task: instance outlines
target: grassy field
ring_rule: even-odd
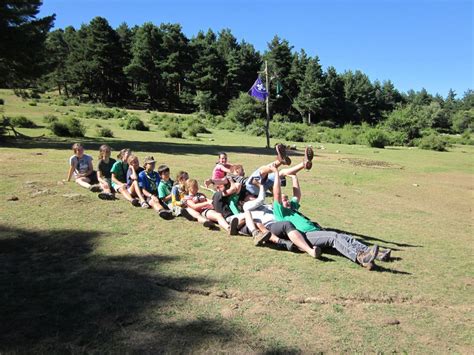
[[[317,148],[313,170],[300,174],[303,191],[303,211],[325,226],[356,234],[361,241],[393,249],[393,260],[370,272],[336,254],[326,253],[324,260],[316,261],[306,255],[254,247],[251,238],[229,237],[220,231],[210,232],[195,223],[181,220],[163,221],[153,211],[134,208],[123,201],[104,201],[73,183],[64,183],[72,140],[50,137],[41,118],[46,114],[75,115],[87,106],[52,106],[46,101],[33,106],[4,90],[0,90],[0,97],[5,99],[4,114],[11,116],[24,115],[43,127],[18,130],[37,139],[2,142],[0,148],[1,177],[0,198],[0,352],[211,352],[252,353],[295,352],[472,353],[474,349],[473,315],[474,255],[473,231],[474,147],[457,145],[443,153],[398,147],[376,149],[359,146],[312,144]],[[126,131],[119,128],[116,120],[102,121],[87,119],[88,137],[81,140],[95,159],[99,144],[107,142],[116,150],[130,146],[142,160],[148,153],[171,167],[172,175],[182,168],[201,181],[210,174],[218,151],[227,151],[231,162],[243,163],[247,172],[273,159],[273,152],[265,149],[263,138],[215,130],[196,139],[169,139],[151,125],[151,132]],[[116,139],[94,139],[94,125],[98,122],[113,129]],[[303,145],[291,155],[294,161],[301,160]],[[137,112],[146,121],[150,113]]]

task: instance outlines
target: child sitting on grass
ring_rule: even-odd
[[[101,187],[103,192],[99,193],[98,197],[105,200],[111,200],[115,199],[114,191],[112,187],[111,174],[111,170],[116,161],[115,159],[111,158],[111,150],[110,146],[104,144],[99,147],[99,162],[97,168],[97,178]]]
[[[80,143],[74,143],[72,147],[74,154],[70,157],[69,162],[69,166],[68,174],[66,180],[68,183],[71,179],[72,175],[74,175],[75,181],[77,183],[81,186],[88,189],[93,192],[100,192],[100,186],[95,184],[99,183],[98,182],[96,173],[93,169],[92,160],[94,159],[89,155],[85,154],[83,145]]]
[[[161,200],[167,204],[171,204],[172,200],[172,196],[171,191],[173,186],[173,182],[170,178],[170,170],[168,166],[166,165],[160,165],[157,170],[160,177],[160,180],[158,188],[158,196]]]
[[[214,224],[205,218],[200,215],[200,213],[194,210],[187,206],[187,202],[185,198],[186,194],[186,182],[189,178],[189,174],[185,171],[180,171],[177,175],[173,186],[171,190],[171,206],[174,216],[181,216],[191,221],[197,221],[203,224],[209,228],[214,226]]]
[[[227,231],[231,235],[238,235],[238,219],[236,218],[232,219],[230,226],[229,224],[222,215],[222,214],[215,211],[211,201],[203,194],[198,191],[198,184],[197,180],[193,179],[189,179],[186,183],[186,189],[187,193],[186,197],[187,205],[192,209],[199,213],[201,216],[206,218],[211,221],[218,223],[220,227]]]
[[[156,211],[157,211],[160,217],[166,220],[173,219],[172,211],[168,207],[158,196],[158,187],[160,183],[160,178],[158,173],[154,170],[156,162],[153,156],[147,156],[144,161],[144,170],[139,173],[138,178],[138,184],[142,191],[147,203]]]
[[[111,169],[111,173],[112,185],[113,189],[118,192],[128,201],[135,207],[139,207],[140,203],[138,199],[132,197],[128,191],[126,182],[127,176],[127,172],[129,167],[127,162],[129,157],[131,153],[131,150],[127,148],[128,149],[122,149],[117,156],[117,160],[114,164]]]
[[[205,187],[209,189],[210,184],[221,185],[226,182],[226,177],[231,171],[232,165],[227,162],[228,160],[227,154],[225,152],[221,152],[218,157],[218,161],[215,166],[213,170],[211,179],[204,180]]]
[[[144,170],[141,166],[140,168],[138,157],[131,153],[128,158],[128,166],[129,166],[126,177],[127,179],[127,188],[132,198],[138,198],[140,204],[142,208],[151,208],[146,201],[138,183],[138,174]]]

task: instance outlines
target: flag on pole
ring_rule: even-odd
[[[268,95],[268,93],[264,85],[261,80],[260,76],[259,76],[249,91],[250,95],[254,97],[258,100],[260,101],[264,101]]]

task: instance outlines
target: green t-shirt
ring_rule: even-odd
[[[158,187],[158,196],[159,198],[163,198],[169,195],[171,192],[173,186],[173,182],[171,179],[167,181],[161,180]]]
[[[115,162],[110,171],[111,173],[115,174],[115,177],[121,182],[125,183],[126,181],[126,176],[128,169],[128,164],[120,160]]]
[[[276,221],[288,221],[292,223],[298,231],[303,232],[303,233],[312,231],[319,230],[309,219],[302,215],[298,212],[300,205],[296,199],[292,198],[290,202],[291,208],[286,208],[280,203],[276,201],[274,202],[273,209],[274,216]]]

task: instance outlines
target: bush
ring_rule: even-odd
[[[190,124],[187,130],[187,133],[191,136],[195,137],[200,133],[210,133],[212,132],[208,131],[204,125],[198,122],[194,122]]]
[[[75,118],[66,118],[65,120],[52,122],[50,126],[50,129],[55,135],[63,137],[84,137],[86,130],[85,126],[83,125],[81,121]]]
[[[114,136],[113,132],[110,128],[104,127],[97,127],[97,128],[96,132],[98,137],[102,137],[113,138]]]
[[[100,110],[94,107],[93,107],[89,109],[85,111],[84,110],[83,117],[86,118],[100,119],[107,120],[115,117],[113,112],[112,112],[108,110]]]
[[[390,144],[390,139],[386,133],[382,130],[377,128],[373,128],[366,131],[364,135],[366,141],[368,146],[378,148],[383,148],[388,145]]]
[[[286,133],[285,138],[288,141],[301,142],[305,141],[305,136],[306,132],[305,128],[298,125],[292,125],[291,129]]]
[[[229,105],[229,109],[227,113],[227,117],[233,121],[245,126],[249,124],[255,120],[265,117],[264,105],[246,93],[241,93],[239,97],[231,101]]]
[[[261,119],[256,119],[250,124],[246,127],[246,131],[251,135],[256,136],[264,136],[265,134],[265,121]]]
[[[431,127],[432,113],[430,107],[422,107],[414,105],[408,105],[404,107],[396,109],[389,114],[384,124],[390,131],[404,132],[406,139],[404,143],[405,144],[409,143],[413,139],[421,137],[421,131]]]
[[[183,137],[183,133],[179,125],[177,124],[172,124],[168,126],[167,131],[167,135],[168,137],[177,138],[181,138]]]
[[[471,132],[474,131],[474,108],[469,110],[460,111],[456,112],[453,116],[452,123],[452,128],[454,132],[458,133],[462,133],[469,129]]]
[[[31,101],[33,102],[29,102],[29,106],[37,106],[37,102],[35,101]]]
[[[4,105],[4,101],[5,102],[3,98],[0,98],[0,105]]]
[[[465,145],[474,145],[474,141],[471,137],[471,132],[470,134],[469,130],[466,130],[461,136],[459,143]]]
[[[11,118],[10,123],[11,121],[12,126],[16,127],[25,128],[36,128],[37,126],[34,122],[24,116],[17,116],[19,117],[15,117]]]
[[[124,128],[128,130],[148,131],[149,131],[149,127],[145,125],[143,121],[139,118],[136,116],[131,116],[125,121]]]
[[[50,114],[49,115],[45,115],[43,118],[43,122],[45,123],[49,123],[50,125],[50,123],[58,121],[58,117],[54,115]]]
[[[442,151],[446,151],[447,143],[443,138],[436,134],[431,134],[426,136],[425,136],[420,139],[418,145],[419,148],[429,150]]]

